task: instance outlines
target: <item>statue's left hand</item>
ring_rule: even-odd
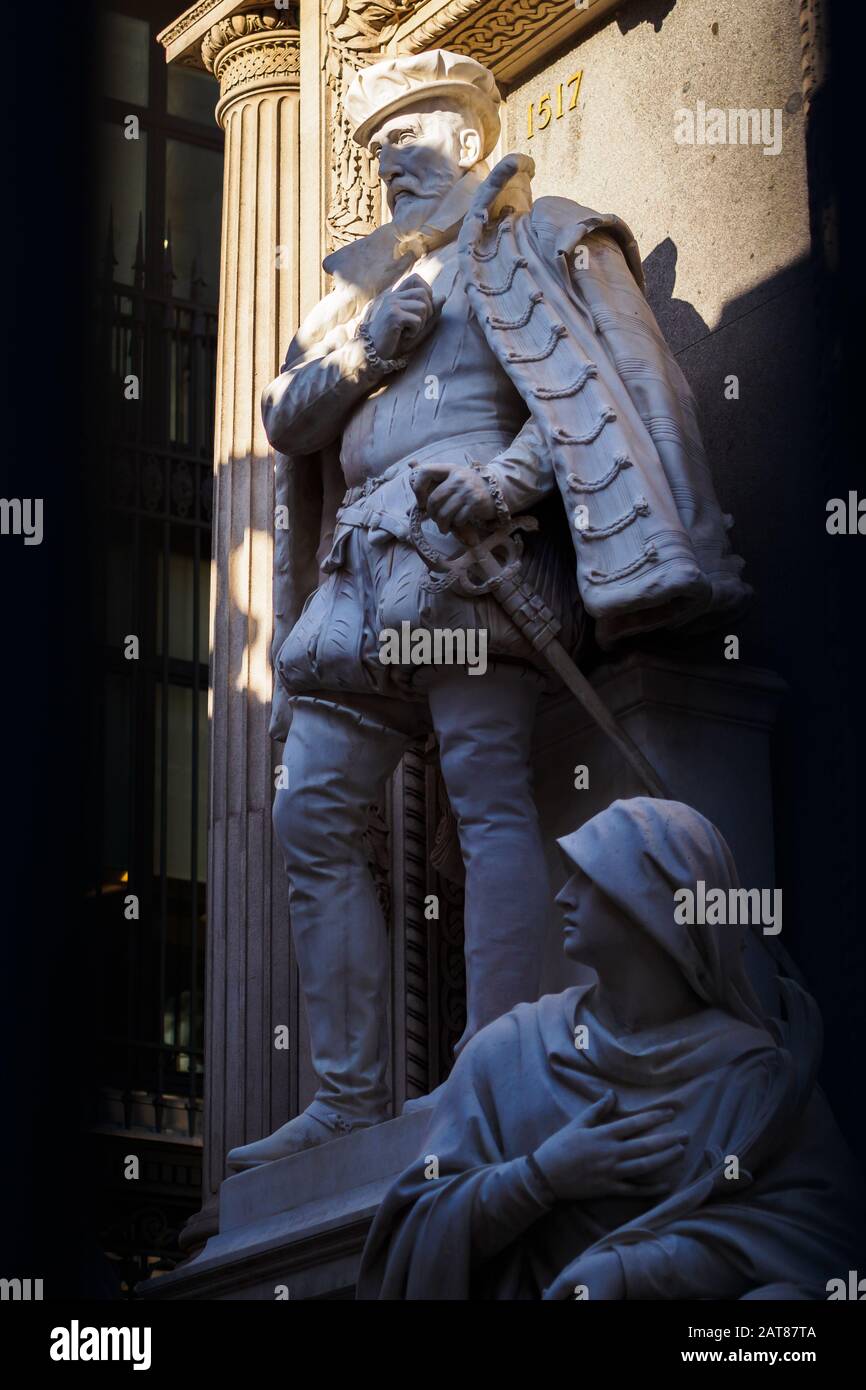
[[[464,528],[492,521],[496,515],[496,506],[486,481],[478,471],[466,465],[432,463],[419,465],[415,473],[413,487],[420,506],[424,508],[443,534],[450,532],[456,535]]]

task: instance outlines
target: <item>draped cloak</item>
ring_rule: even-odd
[[[599,214],[566,198],[544,197],[533,204],[530,186],[534,163],[523,155],[508,155],[479,185],[460,232],[461,269],[468,299],[495,357],[524,399],[552,462],[574,542],[579,595],[602,647],[657,628],[696,627],[737,613],[752,592],[740,577],[743,561],[731,552],[727,534],[732,521],[719,507],[701,440],[693,395],[646,302],[638,248],[627,226],[613,214]],[[312,457],[276,454],[276,505],[286,508],[291,526],[274,531],[274,661],[316,582],[333,535],[335,514],[344,488],[337,444]],[[286,368],[306,349],[352,318],[411,267],[413,255],[402,251],[391,223],[326,259],[337,286],[306,319],[289,350]],[[289,724],[288,695],[276,680],[270,735],[284,740]],[[574,258],[581,245],[589,254]]]
[[[861,1180],[815,1079],[820,1050],[820,1021],[814,1002],[792,981],[783,981],[786,1021],[764,1019],[742,966],[740,932],[733,926],[682,927],[673,923],[672,892],[696,871],[720,889],[738,886],[729,850],[711,823],[680,804],[639,798],[616,803],[560,845],[613,900],[637,930],[647,930],[677,962],[705,1007],[674,1024],[614,1036],[592,1010],[597,977],[513,1010],[481,1031],[461,1053],[433,1113],[423,1152],[390,1188],[374,1220],[364,1253],[356,1296],[363,1299],[562,1299],[574,1297],[581,1255],[616,1250],[628,1299],[737,1299],[765,1290],[765,1296],[826,1299],[826,1282],[856,1267],[863,1214]],[[654,1105],[676,1106],[675,1126],[690,1137],[669,1195],[556,1202],[513,1239],[492,1229],[502,1212],[484,1210],[492,1172],[536,1150],[543,1141],[613,1088],[619,1116]],[[589,1046],[575,1047],[575,1028],[587,1025]],[[728,1177],[731,1154],[739,1160],[739,1179]],[[479,1257],[479,1225],[490,1249]]]

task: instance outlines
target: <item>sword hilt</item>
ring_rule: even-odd
[[[538,529],[537,519],[531,516],[519,516],[510,519],[507,524],[484,538],[468,528],[454,534],[465,548],[463,553],[452,557],[445,556],[429,542],[422,530],[422,509],[416,503],[409,512],[409,532],[411,540],[431,574],[425,586],[433,592],[452,587],[465,597],[481,597],[508,577],[519,579],[523,547],[519,536],[513,534],[516,530],[533,531]]]

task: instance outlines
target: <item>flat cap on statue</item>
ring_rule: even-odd
[[[345,95],[344,106],[352,126],[352,136],[356,143],[365,145],[375,128],[385,119],[403,107],[434,96],[462,97],[476,110],[482,121],[484,140],[483,158],[490,153],[498,138],[500,127],[499,114],[500,96],[491,71],[470,57],[438,49],[421,53],[387,58],[357,73]]]

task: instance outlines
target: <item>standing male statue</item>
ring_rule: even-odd
[[[490,173],[484,161],[499,138],[499,98],[491,72],[470,58],[440,50],[381,61],[358,74],[345,99],[355,139],[377,158],[392,221],[325,260],[335,286],[301,326],[279,376],[263,393],[264,422],[277,459],[277,503],[288,509],[290,530],[275,529],[276,688],[272,734],[285,740],[286,787],[275,794],[274,822],[289,877],[292,928],[319,1087],[311,1106],[268,1138],[231,1151],[229,1163],[242,1169],[307,1148],[386,1118],[388,938],[362,841],[368,810],[412,738],[433,729],[464,859],[467,1025],[458,1046],[520,1001],[535,1001],[550,903],[543,845],[531,792],[530,745],[537,699],[550,678],[543,661],[489,595],[473,601],[450,588],[432,589],[408,520],[416,499],[425,510],[423,537],[450,556],[461,553],[460,532],[499,529],[514,515],[532,510],[542,526],[526,543],[522,577],[560,620],[565,647],[578,654],[588,617],[602,646],[651,629],[696,623],[739,607],[746,594],[705,462],[691,394],[644,298],[638,248],[623,222],[557,197],[530,199],[531,160],[509,155]],[[380,633],[417,629],[486,634],[487,670],[380,662]]]

